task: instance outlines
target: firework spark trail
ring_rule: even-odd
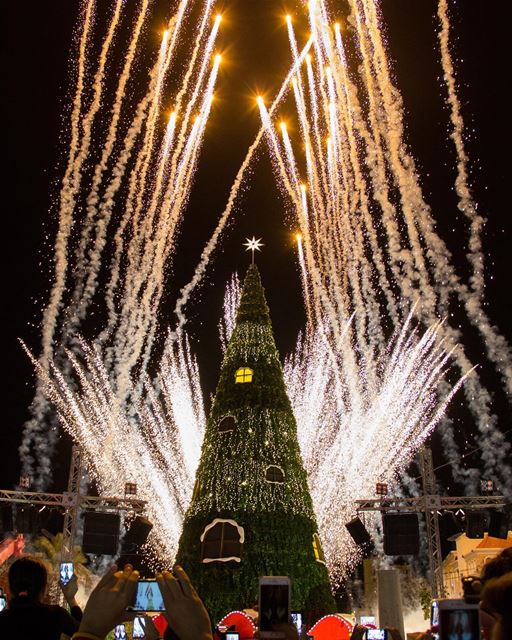
[[[386,115],[387,125],[382,135],[386,135],[390,160],[400,192],[405,214],[409,212],[428,246],[430,263],[433,269],[433,282],[445,284],[437,287],[435,293],[430,286],[422,293],[428,301],[437,296],[439,310],[447,309],[449,292],[455,293],[464,305],[468,318],[482,336],[488,358],[495,364],[501,375],[508,393],[512,393],[512,349],[505,339],[490,322],[482,308],[478,293],[471,293],[466,285],[460,282],[451,262],[451,256],[442,239],[436,234],[429,207],[424,201],[417,178],[414,160],[408,152],[404,143],[402,106],[400,97],[390,78],[386,53],[382,40],[377,9],[373,3],[366,0],[362,1],[364,16],[363,20],[372,40],[374,56],[374,66]],[[475,398],[486,395],[479,382],[474,383],[479,389],[477,394],[465,387],[467,400],[481,433],[485,437],[489,437],[489,426],[495,419],[490,415],[487,404],[479,404]],[[462,349],[457,355],[461,371],[464,365]],[[447,326],[447,333],[458,334],[453,329]],[[493,428],[493,432],[499,439],[499,432]],[[510,467],[506,464],[503,473]]]
[[[241,296],[241,290],[240,281],[237,273],[233,273],[226,287],[225,291],[223,307],[223,314],[218,326],[221,345],[224,354],[235,325],[235,319]]]
[[[92,33],[93,2],[87,3],[79,50],[77,93],[72,114],[70,159],[61,194],[61,218],[56,247],[56,280],[44,318],[42,362],[51,358],[53,337],[57,327],[56,317],[61,307],[69,261],[73,261],[70,302],[62,317],[58,362],[61,369],[70,366],[64,355],[66,347],[78,353],[81,348],[76,337],[97,291],[99,273],[103,266],[108,229],[114,211],[121,211],[113,235],[114,251],[104,300],[109,318],[97,341],[105,347],[107,365],[114,385],[116,372],[110,366],[124,359],[123,354],[115,352],[116,343],[123,346],[115,334],[126,319],[119,317],[118,301],[127,298],[134,279],[123,256],[128,237],[142,257],[162,244],[155,224],[155,237],[148,233],[141,215],[136,215],[150,187],[161,176],[161,198],[167,185],[169,163],[173,156],[173,126],[166,131],[162,142],[158,129],[158,112],[164,85],[176,58],[175,54],[191,3],[187,0],[176,2],[176,13],[169,19],[167,36],[159,56],[149,72],[148,88],[132,114],[124,118],[124,96],[128,93],[137,53],[148,11],[149,1],[142,0],[134,20],[112,106],[106,119],[105,138],[98,130],[98,137],[102,137],[98,163],[93,166],[86,192],[80,194],[86,175],[84,169],[96,135],[98,115],[102,106],[107,66],[122,11],[122,0],[117,0],[102,39],[99,60],[93,74],[91,102],[84,111],[82,100],[86,64],[87,42]],[[47,427],[50,408],[42,393],[37,391],[31,410],[34,418],[25,425],[25,433],[20,451],[27,471],[32,472],[34,452],[39,458],[40,477],[34,479],[40,489],[51,479],[51,450],[57,435],[57,429]],[[161,227],[173,233],[187,200],[211,101],[207,100],[201,108],[197,140],[181,154],[175,182],[179,192],[171,212],[175,222]],[[163,287],[162,282],[151,284],[143,284],[149,292],[142,315],[136,307],[120,309],[132,317],[129,325],[133,331],[146,332],[148,345],[152,344],[159,301]],[[195,64],[187,78],[185,85],[194,77],[195,84],[184,92],[183,74],[179,76],[175,91],[182,96],[192,94],[194,104],[204,94],[206,81],[202,82],[206,62],[200,57],[214,44],[214,36],[199,43],[197,33],[192,42]],[[79,215],[78,204],[84,198],[88,207],[85,218],[80,223],[77,252],[70,254],[70,232],[74,217]],[[210,12],[214,0],[205,0],[203,8]],[[127,127],[120,146],[121,123]],[[158,273],[162,279],[165,273],[163,264]],[[167,201],[160,211],[170,211]],[[126,232],[131,223],[133,232],[129,237]],[[219,25],[218,18],[213,30],[215,35]],[[157,144],[161,153],[152,153]],[[134,167],[140,168],[134,180]],[[205,26],[209,19],[202,13]],[[112,163],[113,167],[107,176],[107,169]],[[69,368],[70,381],[74,375]]]
[[[181,119],[182,123],[179,132],[175,150],[172,155],[170,168],[166,168],[163,162],[158,175],[149,207],[144,217],[144,231],[142,244],[148,240],[153,228],[153,220],[160,198],[164,203],[169,201],[171,197],[170,185],[174,185],[175,177],[176,163],[182,151],[190,125],[190,115],[204,86],[204,78],[216,39],[221,19],[220,14],[216,17],[212,31],[204,48],[202,46],[203,38],[213,1],[211,0],[207,5],[201,24],[192,56],[180,90],[175,100],[173,130],[174,135],[177,113],[181,111],[183,99],[188,89],[189,83],[196,69],[196,64],[199,52],[202,48],[202,58],[193,93],[186,105],[185,114]],[[166,194],[162,197],[161,189],[164,169],[166,170],[169,187]]]
[[[379,384],[376,394],[364,391],[358,409],[350,409],[343,400],[352,394],[345,388],[337,389],[332,380],[333,370],[326,366],[328,344],[319,331],[299,339],[295,353],[285,362],[285,377],[298,425],[298,436],[308,476],[320,530],[332,577],[338,582],[357,556],[357,550],[343,526],[353,516],[354,500],[370,495],[377,481],[390,481],[405,467],[420,444],[441,419],[448,404],[465,379],[460,379],[440,401],[437,397],[437,388],[452,360],[452,354],[444,349],[440,334],[440,322],[420,335],[411,327],[412,317],[411,313],[394,342],[388,344],[388,351],[379,368]],[[319,448],[326,453],[321,456],[317,455]],[[345,339],[351,340],[348,331]]]
[[[80,128],[80,116],[82,105],[82,94],[84,89],[85,61],[93,16],[94,0],[90,0],[85,5],[82,32],[79,40],[76,87],[70,117],[70,143],[67,164],[61,187],[57,236],[55,243],[55,257],[54,282],[50,292],[49,302],[43,313],[40,362],[44,369],[48,367],[53,351],[53,342],[56,329],[58,315],[62,306],[62,298],[65,290],[68,265],[68,240],[73,222],[72,213],[69,204],[73,164],[78,151]],[[34,397],[30,407],[30,412],[33,417],[25,424],[19,451],[22,462],[23,473],[33,476],[35,460],[31,452],[32,444],[37,452],[40,476],[44,478],[51,473],[51,453],[58,437],[54,430],[43,434],[43,421],[41,417],[47,408],[47,402],[38,379],[36,386]],[[36,479],[35,488],[41,488],[40,480]]]
[[[218,15],[207,43],[193,94],[187,104],[182,121],[177,143],[177,152],[172,162],[169,180],[172,182],[175,178],[175,174],[177,167],[178,158],[185,144],[187,131],[189,127],[190,119],[192,111],[200,94],[201,89],[204,76],[206,72],[208,61],[212,52],[221,20],[221,16]],[[183,97],[193,72],[198,53],[195,49],[185,79],[184,85],[177,97],[177,104],[176,108],[180,110]],[[207,22],[203,21],[200,31],[201,38]]]
[[[347,124],[347,131],[350,153],[350,167],[354,173],[353,178],[358,199],[355,204],[360,206],[367,235],[369,240],[371,251],[375,258],[374,262],[378,273],[380,289],[385,294],[387,307],[390,317],[396,325],[399,319],[394,297],[388,282],[384,262],[383,252],[380,247],[374,224],[370,214],[365,182],[363,176],[363,171],[359,159],[355,129],[355,118],[348,93],[349,87],[344,50],[341,38],[340,25],[335,23],[335,37],[336,47],[340,56],[339,63],[334,65],[340,70],[339,76],[335,72],[334,77],[335,81],[339,77],[342,81],[342,87],[337,87],[338,92],[342,99],[341,101]],[[373,331],[380,338],[382,334],[379,327],[374,327]]]
[[[448,94],[447,101],[450,108],[450,117],[453,129],[450,135],[454,143],[457,156],[457,167],[458,173],[455,183],[456,192],[459,199],[458,208],[470,220],[470,231],[468,259],[473,269],[471,284],[473,289],[482,300],[485,286],[483,273],[484,265],[484,258],[480,234],[485,220],[479,215],[468,184],[468,159],[465,149],[463,137],[464,131],[464,123],[457,94],[454,69],[449,46],[449,38],[450,28],[447,0],[439,0],[438,11],[438,16],[441,26],[438,34],[444,78]]]
[[[132,289],[138,295],[144,285],[140,300],[136,300],[131,293],[125,300],[125,309],[134,306],[138,309],[135,321],[128,311],[121,314],[122,319],[117,338],[123,341],[124,347],[115,349],[119,353],[130,354],[117,361],[118,378],[126,383],[129,378],[131,367],[136,363],[145,343],[146,347],[145,360],[149,358],[156,327],[156,313],[163,290],[163,279],[168,256],[174,245],[174,234],[185,204],[188,198],[201,142],[213,99],[213,92],[221,59],[217,55],[205,90],[203,102],[199,116],[195,122],[186,145],[178,162],[178,170],[173,181],[169,180],[168,188],[163,197],[158,230],[152,242],[147,242],[144,259],[139,265]],[[120,381],[120,393],[124,387]]]
[[[55,281],[51,290],[49,303],[44,311],[42,326],[42,349],[41,362],[45,367],[52,353],[52,345],[57,323],[57,317],[62,304],[62,298],[65,288],[66,275],[68,264],[68,240],[73,221],[72,214],[72,182],[74,162],[79,150],[80,117],[82,105],[82,95],[84,88],[85,62],[88,38],[90,34],[93,8],[95,4],[94,0],[90,0],[86,6],[83,28],[79,46],[77,82],[70,119],[71,129],[70,145],[66,170],[63,178],[60,196],[59,219],[59,226],[55,246]]]
[[[261,127],[254,141],[250,147],[244,160],[231,187],[227,204],[211,237],[204,249],[191,281],[182,289],[174,311],[178,319],[178,329],[184,326],[186,322],[186,318],[183,312],[183,308],[187,303],[192,293],[202,280],[211,256],[224,229],[235,204],[239,192],[245,178],[246,173],[251,164],[254,155],[264,135],[264,127]],[[299,60],[292,67],[284,81],[269,111],[270,116],[274,113],[287,93],[291,80],[295,74],[298,66],[307,54],[313,42],[311,37],[302,50]]]
[[[331,199],[337,203],[336,210],[354,210],[360,201],[374,254],[379,255],[379,250],[368,212],[364,190],[361,186],[361,181],[355,138],[352,129],[352,117],[347,104],[345,88],[340,94],[343,99],[337,100],[335,84],[330,67],[325,67],[324,72],[327,85],[327,94],[323,94],[323,104],[327,103],[329,142],[332,159],[330,163],[330,185]],[[324,213],[324,221],[329,225],[334,218],[335,224],[334,235],[346,234],[346,244],[358,249],[348,253],[348,268],[340,268],[339,264],[334,265],[332,251],[328,255],[329,267],[326,271],[320,252],[315,252],[321,272],[330,272],[330,286],[333,297],[340,296],[343,289],[339,282],[340,274],[348,272],[350,283],[353,290],[353,299],[357,309],[356,322],[360,346],[368,353],[370,344],[374,347],[384,339],[379,324],[376,320],[380,315],[371,286],[372,273],[370,267],[362,268],[351,256],[363,252],[363,233],[358,217],[349,220],[347,216],[331,216]],[[308,132],[309,128],[305,118],[306,109],[302,97],[305,93],[300,84],[301,77],[298,73],[293,87],[298,111],[305,149],[310,149],[312,144]],[[308,79],[317,145],[317,163],[322,166],[317,105],[311,61],[308,58]],[[308,173],[310,177],[310,190],[318,212],[322,197],[318,192],[318,180],[313,167],[317,164],[308,160]],[[393,309],[393,303],[387,283],[383,277],[383,269],[378,268],[381,286],[387,297],[389,306]],[[296,59],[296,45],[291,19],[287,17],[288,33],[294,60]],[[346,298],[337,302],[339,309],[347,309],[347,302]],[[288,159],[293,155],[290,149],[289,141],[285,139],[285,145]],[[356,191],[355,184],[359,186],[359,197],[357,203],[352,195]],[[368,324],[369,343],[363,347]],[[312,31],[318,35],[318,30],[313,22]],[[337,123],[341,121],[341,131],[337,131]],[[317,45],[316,50],[322,55],[321,48]],[[331,57],[328,64],[333,64],[335,60]],[[313,241],[310,234],[305,241]],[[341,113],[337,113],[336,105],[340,107]],[[310,13],[315,11],[310,3]],[[321,167],[321,171],[325,176],[326,170]],[[367,313],[364,308],[372,307]]]
[[[314,289],[318,299],[328,315],[337,347],[343,349],[344,357],[342,361],[342,366],[346,373],[345,378],[353,390],[352,396],[355,400],[360,396],[358,385],[359,381],[357,373],[357,368],[353,350],[344,348],[348,344],[342,338],[340,322],[337,309],[331,300],[322,281],[322,277],[311,250],[310,245],[306,240],[305,244],[307,259],[311,272]],[[299,194],[292,184],[273,127],[269,113],[266,109],[262,98],[258,98],[262,122],[271,146],[271,156],[278,169],[280,178],[285,189],[296,208],[302,231],[307,234],[307,226],[304,222],[304,215]],[[298,186],[298,181],[296,177],[295,164],[292,160],[290,173],[294,182]]]
[[[133,326],[140,326],[142,316],[137,309],[134,314],[130,310],[135,308],[141,286],[147,285],[151,277],[151,265],[148,261],[148,256],[154,255],[155,245],[166,248],[165,256],[169,255],[173,245],[162,243],[162,238],[169,238],[168,229],[176,227],[176,219],[182,211],[175,203],[180,202],[182,206],[186,200],[190,186],[189,180],[186,186],[180,184],[185,176],[194,173],[180,171],[179,175],[170,176],[170,171],[162,166],[157,173],[156,183],[149,207],[149,212],[140,225],[135,223],[135,231],[128,247],[129,271],[134,273],[135,277],[125,280],[126,293],[122,310],[117,314],[113,302],[112,297],[120,276],[120,263],[123,244],[122,240],[124,229],[119,228],[116,238],[116,253],[114,258],[112,275],[108,288],[111,300],[108,327],[101,336],[104,340],[112,330],[115,323],[121,318],[121,323],[127,323]],[[220,22],[218,17],[208,40],[204,56],[207,60],[202,60],[191,100],[195,100],[203,88],[204,70],[208,61],[207,56],[213,47]],[[197,156],[189,153],[190,149],[182,154],[175,144],[169,154],[163,152],[161,162],[167,164],[171,157],[171,164],[175,163],[177,158],[193,158],[192,165],[196,164]],[[128,338],[124,331],[118,328],[117,333],[118,346],[124,344]],[[205,92],[209,95],[213,91],[211,76]],[[175,219],[170,228],[167,218],[171,212]],[[151,336],[155,331],[148,327],[149,338],[148,345],[152,343]],[[165,193],[161,193],[164,187],[164,171],[166,174],[167,187]],[[151,237],[152,227],[159,232],[156,238]],[[198,38],[202,38],[204,29],[200,29]],[[135,179],[131,185],[132,196],[134,191]],[[157,212],[159,217],[157,221],[153,220]],[[184,197],[179,196],[183,187]],[[158,202],[162,203],[159,211]],[[160,300],[159,295],[154,300]],[[118,362],[124,358],[118,357]],[[145,295],[146,300],[151,296]]]
[[[432,325],[440,314],[447,313],[449,300],[455,294],[464,303],[468,316],[484,337],[489,358],[496,363],[508,386],[510,382],[510,347],[490,324],[477,299],[459,279],[453,268],[448,250],[435,231],[431,212],[423,197],[416,172],[415,163],[405,144],[401,98],[391,81],[376,6],[368,0],[354,1],[351,5],[357,47],[361,56],[360,79],[364,84],[366,109],[361,108],[359,91],[349,74],[339,25],[332,28],[324,0],[313,0],[308,3],[310,27],[314,40],[316,64],[306,58],[307,91],[302,85],[300,73],[295,75],[293,86],[302,142],[306,150],[307,188],[299,195],[297,185],[300,181],[291,143],[283,130],[283,152],[271,132],[274,124],[262,113],[278,183],[289,195],[302,234],[304,297],[313,301],[316,310],[310,314],[319,325],[328,324],[324,336],[332,352],[329,361],[342,381],[346,378],[346,362],[339,363],[333,356],[338,348],[351,352],[352,344],[343,346],[334,334],[354,311],[356,319],[353,330],[356,365],[350,367],[372,389],[378,359],[385,350],[386,317],[379,310],[381,302],[385,302],[394,326],[400,326],[402,311],[420,297],[423,304],[414,311],[426,327]],[[483,436],[497,442],[503,441],[491,411],[490,397],[474,374],[464,387],[470,409]],[[484,455],[486,472],[498,475],[506,486],[510,484],[510,468],[506,461],[506,445],[493,464],[489,455]],[[437,329],[450,346],[460,342],[460,331],[447,322]],[[471,369],[472,365],[460,347],[453,355],[462,374]],[[287,20],[291,52],[294,62],[296,46],[291,21]],[[390,196],[393,191],[398,194],[400,206],[394,206]],[[379,210],[382,216],[378,226],[372,221]],[[326,154],[322,136],[328,136]],[[398,293],[400,306],[393,299]]]
[[[68,200],[66,204],[70,211],[74,210],[78,193],[82,179],[82,169],[89,153],[93,126],[96,116],[101,106],[103,90],[103,84],[108,56],[120,19],[123,0],[117,0],[112,18],[105,38],[102,45],[98,61],[98,67],[93,82],[93,97],[88,110],[83,117],[81,122],[82,126],[82,133],[79,150],[74,159],[71,175],[71,187],[68,196]]]
[[[307,268],[302,243],[302,235],[297,233],[296,237],[298,250],[299,262],[301,270],[301,277],[306,307],[307,321],[307,326],[312,326],[319,319],[313,317],[315,307],[310,288],[308,284]]]
[[[82,445],[87,467],[103,495],[122,495],[125,481],[137,482],[138,497],[147,501],[147,515],[154,525],[150,542],[159,557],[167,561],[176,554],[183,516],[190,499],[204,431],[205,421],[196,360],[191,356],[187,338],[181,335],[173,344],[173,350],[164,353],[158,378],[152,385],[146,377],[146,401],[135,405],[135,421],[128,420],[111,383],[100,352],[82,341],[83,364],[70,352],[66,353],[79,383],[79,392],[74,390],[64,375],[52,364],[50,370],[46,370],[29,354],[34,365],[39,372],[48,396],[57,408],[64,428]],[[161,394],[156,392],[156,387],[163,390]]]
[[[166,189],[160,179],[164,172],[160,172],[155,185],[153,196],[140,233],[136,234],[128,250],[128,257],[131,267],[136,276],[129,285],[131,288],[125,299],[125,308],[135,302],[143,284],[147,282],[152,270],[156,252],[157,257],[164,249],[169,254],[174,231],[185,200],[188,196],[190,181],[184,179],[187,167],[196,165],[190,162],[202,137],[203,132],[210,106],[221,57],[216,56],[212,71],[205,88],[203,84],[204,74],[201,69],[192,100],[201,87],[204,92],[203,106],[200,111],[200,117],[188,133],[188,138],[185,145],[178,141],[173,149]],[[210,37],[205,55],[209,54],[215,41]],[[189,102],[184,120],[189,123]],[[159,203],[158,219],[155,225],[154,218]],[[217,21],[212,32],[216,35],[219,21]],[[158,229],[156,237],[152,239],[156,225]],[[146,248],[141,253],[141,245]],[[205,67],[204,60],[201,66]]]
[[[87,198],[86,217],[84,222],[79,246],[77,250],[75,271],[77,279],[74,295],[74,305],[79,299],[82,315],[87,304],[83,297],[83,290],[82,275],[86,273],[85,266],[86,251],[90,237],[94,227],[94,219],[98,212],[98,206],[100,202],[100,189],[104,173],[107,169],[109,160],[112,155],[117,138],[118,128],[125,94],[141,32],[146,18],[150,0],[143,0],[137,18],[131,39],[129,43],[123,68],[120,75],[111,112],[112,116],[99,163],[96,164],[89,194]],[[97,254],[104,245],[104,233],[101,233],[106,224],[96,230],[96,245],[92,253]],[[90,291],[89,298],[93,295],[94,291]],[[70,316],[74,315],[73,311],[70,311]],[[102,209],[101,213],[105,213]]]
[[[107,240],[107,231],[111,216],[112,208],[111,192],[109,192],[99,206],[99,219],[94,223],[95,207],[90,207],[90,224],[84,226],[81,241],[84,252],[94,227],[95,238],[89,253],[87,268],[84,262],[84,258],[79,253],[77,258],[79,267],[76,271],[85,275],[82,278],[78,277],[75,289],[75,309],[70,308],[70,316],[79,322],[84,318],[88,307],[96,291],[98,284],[98,275],[102,264],[101,259]],[[140,125],[145,117],[146,120],[146,134],[142,149],[146,148],[148,134],[153,137],[156,123],[156,110],[159,105],[161,95],[162,83],[166,68],[164,63],[168,37],[167,30],[162,40],[157,66],[155,86],[150,82],[150,91],[152,95],[152,99],[148,101],[149,108],[147,116],[145,107],[141,114]],[[126,138],[124,151],[128,153],[122,156],[123,160],[128,160],[132,147],[140,131],[137,126],[138,119],[137,115],[129,131],[134,136]],[[141,183],[145,180],[147,168],[144,164],[142,171],[137,171],[138,166],[133,173],[139,179],[138,186],[142,190]],[[127,210],[124,216],[131,216],[131,200],[127,200]],[[113,187],[118,182],[114,179],[109,186]],[[96,194],[95,203],[100,198]],[[142,153],[136,158],[138,162]],[[141,104],[145,106],[145,99]]]
[[[155,333],[157,318],[157,311],[163,290],[163,282],[168,255],[173,246],[173,236],[184,206],[189,195],[191,184],[197,161],[200,146],[213,98],[212,94],[220,60],[217,60],[211,74],[201,113],[195,123],[180,163],[180,170],[176,179],[176,192],[172,206],[166,211],[163,224],[153,246],[148,247],[149,258],[146,264],[148,271],[143,295],[137,307],[137,312],[134,319],[128,314],[122,318],[122,324],[117,336],[124,336],[124,347],[116,351],[125,355],[117,360],[117,375],[119,382],[119,393],[124,395],[129,379],[130,373],[145,345],[144,363],[148,361]]]

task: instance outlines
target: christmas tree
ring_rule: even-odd
[[[296,423],[286,390],[281,363],[274,339],[269,312],[257,267],[253,263],[248,269],[236,318],[236,324],[225,354],[215,397],[208,421],[192,500],[185,518],[176,561],[187,570],[216,624],[228,611],[253,607],[257,603],[258,577],[266,575],[284,575],[290,577],[292,584],[292,609],[301,610],[312,618],[334,611],[335,607],[319,538],[310,494],[298,444]]]

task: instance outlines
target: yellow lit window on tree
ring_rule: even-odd
[[[237,370],[235,376],[235,383],[251,383],[253,378],[253,370],[247,367],[242,367]]]
[[[325,558],[320,539],[317,533],[314,533],[312,542],[315,559],[318,562],[325,564]]]

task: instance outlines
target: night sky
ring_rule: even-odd
[[[3,49],[4,155],[3,221],[4,299],[2,307],[4,391],[1,442],[0,487],[10,488],[20,475],[17,451],[23,422],[27,418],[34,385],[32,369],[16,338],[22,338],[37,352],[39,346],[38,325],[49,290],[55,229],[54,204],[62,174],[67,138],[61,134],[69,96],[70,51],[79,4],[70,0],[40,0],[30,3],[2,2]],[[217,83],[216,100],[207,128],[201,159],[174,260],[165,304],[170,322],[177,291],[190,280],[202,249],[223,210],[232,181],[260,124],[253,97],[259,92],[272,99],[291,63],[283,14],[298,10],[294,1],[232,0],[218,3],[224,16],[217,48],[225,58]],[[512,311],[508,300],[511,229],[508,191],[510,183],[507,140],[510,106],[507,100],[509,30],[498,2],[452,2],[452,28],[457,37],[452,47],[466,127],[474,197],[488,220],[483,237],[487,257],[487,311],[499,328],[511,338]],[[285,204],[276,187],[266,148],[262,146],[238,209],[210,265],[208,278],[187,309],[194,348],[198,354],[205,397],[214,391],[221,356],[216,325],[220,316],[225,282],[234,269],[242,275],[250,259],[241,246],[246,236],[262,237],[266,247],[258,260],[272,314],[278,346],[283,356],[292,349],[304,319],[295,246]],[[453,191],[455,154],[447,135],[447,118],[436,37],[436,3],[429,0],[382,0],[382,6],[394,76],[405,101],[408,142],[418,162],[422,184],[443,237],[454,252],[456,265],[464,269],[460,220]],[[147,29],[148,52],[155,52],[166,15],[167,2],[155,0],[154,22]],[[502,430],[510,429],[509,409],[493,373],[484,366],[484,377],[497,396],[496,405]],[[61,490],[66,476],[68,441],[64,438],[55,466],[55,489]],[[483,361],[481,345],[469,331],[465,341],[473,361]],[[99,0],[100,10],[109,5],[105,0]],[[129,12],[136,4],[127,0]]]

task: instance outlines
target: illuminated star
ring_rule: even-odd
[[[264,246],[261,242],[261,238],[257,240],[253,235],[252,239],[246,238],[247,242],[243,245],[245,246],[247,251],[252,251],[252,261],[254,264],[254,251],[261,251],[261,247]]]

